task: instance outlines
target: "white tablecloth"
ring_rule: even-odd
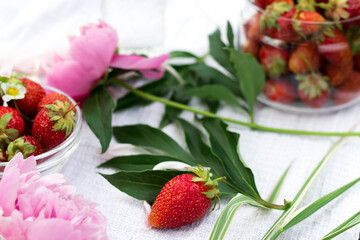
[[[16,60],[54,50],[65,48],[68,34],[76,34],[78,27],[96,19],[108,16],[109,23],[116,25],[116,21],[122,21],[118,28],[148,20],[139,14],[136,19],[125,24],[127,18],[120,13],[117,19],[113,11],[106,10],[107,6],[127,6],[126,0],[117,2],[96,0],[88,1],[36,1],[18,1],[1,1],[0,6],[0,24],[2,31],[0,38],[0,63],[3,65],[12,59]],[[109,220],[108,235],[112,239],[207,239],[221,211],[214,211],[196,223],[181,228],[168,230],[144,229],[146,214],[142,203],[117,190],[97,173],[96,166],[107,160],[98,154],[100,144],[85,124],[83,131],[82,142],[61,172],[77,187],[78,191],[99,204],[99,208]],[[240,150],[246,162],[253,171],[259,191],[264,198],[268,196],[279,178],[289,164],[293,164],[279,197],[279,204],[285,198],[291,201],[307,177],[337,138],[310,137],[283,135],[271,133],[257,132],[239,126],[231,125],[231,130],[241,133]],[[227,0],[223,1],[207,0],[166,0],[154,2],[164,9],[164,25],[162,30],[164,35],[162,44],[165,50],[185,49],[204,54],[207,48],[207,35],[218,26],[224,27],[227,19],[236,25],[239,20],[239,11],[244,0]],[[320,131],[346,131],[360,119],[360,105],[348,109],[331,114],[313,115],[302,115],[283,112],[258,104],[256,108],[256,122],[267,126]],[[360,186],[356,185],[339,198],[300,224],[282,234],[279,239],[303,240],[318,239],[356,212],[360,210]],[[360,161],[360,142],[356,140],[340,149],[328,163],[311,188],[302,204],[306,204],[359,177]],[[239,208],[227,235],[227,239],[260,239],[281,213],[277,211],[266,211],[247,206]],[[114,125],[142,123],[157,127],[164,109],[163,105],[155,103],[146,107],[136,108],[115,114],[113,120]],[[246,119],[238,109],[224,107],[219,111],[220,115],[238,119]],[[183,143],[183,138],[178,127],[171,124],[163,130]],[[337,239],[357,239],[360,231],[359,225]],[[183,117],[191,119],[193,114],[185,113]],[[135,14],[142,11],[132,11],[130,18]],[[159,38],[155,37],[154,44],[158,44]],[[223,200],[221,210],[227,204]],[[139,5],[144,1],[137,0]]]

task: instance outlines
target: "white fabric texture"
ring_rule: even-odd
[[[85,1],[30,1],[0,1],[0,27],[2,31],[0,39],[0,63],[3,68],[10,58],[15,62],[27,58],[66,48],[68,34],[76,34],[79,26],[103,17],[115,26],[124,27],[137,38],[150,38],[160,30],[164,36],[162,45],[165,51],[179,49],[194,51],[199,54],[205,53],[208,47],[207,36],[218,26],[224,29],[227,18],[236,26],[239,21],[239,13],[244,0],[181,0],[154,1],[157,5],[149,6],[149,1],[143,0],[129,1],[101,0]],[[199,221],[187,226],[176,229],[162,230],[153,229],[145,231],[146,213],[143,202],[134,199],[119,191],[98,174],[96,166],[105,161],[105,157],[99,155],[100,143],[85,124],[82,137],[83,141],[65,166],[62,171],[78,191],[99,204],[99,208],[108,219],[108,234],[110,239],[207,239],[221,211],[214,211]],[[230,129],[241,134],[240,151],[248,166],[253,170],[258,189],[263,198],[267,198],[281,175],[288,166],[293,163],[277,202],[282,204],[282,199],[291,200],[314,168],[337,138],[311,137],[285,135],[255,131],[231,124]],[[305,115],[282,112],[260,104],[256,104],[255,122],[268,126],[302,130],[325,131],[346,131],[360,120],[360,105],[334,113],[317,115]],[[343,195],[301,223],[280,235],[279,239],[304,240],[319,239],[342,222],[360,209],[360,185],[356,185]],[[359,139],[342,148],[334,155],[318,177],[303,201],[304,205],[359,177],[360,161]],[[244,205],[237,213],[226,236],[228,240],[238,239],[247,240],[260,239],[281,213],[275,210],[266,211]],[[129,26],[133,26],[149,19],[139,14],[135,22],[126,20],[126,10],[117,16],[115,8],[128,7],[127,3],[140,7],[147,2],[148,11],[156,11],[163,8],[164,29],[144,31],[134,35]],[[113,125],[124,125],[142,123],[157,127],[165,108],[157,102],[145,107],[139,107],[114,114]],[[237,119],[248,120],[238,109],[223,106],[217,114]],[[170,125],[163,130],[184,145],[184,139],[178,126]],[[360,227],[356,226],[336,239],[358,239]],[[139,41],[128,39],[124,41],[135,45],[119,44],[130,48],[139,47]],[[145,10],[130,12],[129,20]],[[181,116],[187,119],[192,119],[192,113],[185,113]],[[159,44],[159,39],[157,35],[152,44]],[[228,201],[222,201],[222,210]],[[125,154],[133,149],[123,149]],[[194,100],[193,105],[199,105]]]

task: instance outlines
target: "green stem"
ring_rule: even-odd
[[[257,199],[256,200],[256,201],[264,206],[265,206],[272,209],[283,210],[287,210],[289,208],[290,204],[291,203],[288,203],[284,205],[279,205],[268,202],[263,200],[264,199],[259,198]]]
[[[124,87],[133,93],[145,99],[162,103],[169,106],[187,111],[193,112],[207,117],[220,119],[224,121],[237,124],[248,127],[254,130],[259,130],[269,132],[281,133],[285,134],[304,135],[327,136],[360,136],[360,132],[318,132],[298,130],[285,129],[268,127],[252,123],[237,120],[219,116],[215,114],[205,111],[193,108],[186,105],[158,97],[154,95],[150,94],[134,88],[127,84],[121,80],[117,80],[117,84]]]
[[[199,58],[197,61],[199,62],[203,62],[209,55],[210,57],[210,53],[209,52],[200,57]]]

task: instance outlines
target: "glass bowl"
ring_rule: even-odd
[[[56,147],[50,150],[35,157],[37,164],[37,168],[39,172],[44,173],[51,173],[60,171],[69,158],[72,153],[77,149],[80,143],[81,136],[82,122],[82,115],[80,107],[76,105],[76,123],[72,133],[65,141]],[[75,100],[65,93],[57,89],[47,85],[41,85],[45,90],[47,94],[54,92],[60,93],[68,97],[73,104],[76,104]],[[3,172],[8,162],[0,162],[0,179],[3,175]]]
[[[353,105],[360,102],[360,15],[346,20],[336,21],[325,20],[322,22],[298,20],[301,12],[297,12],[288,5],[280,11],[280,16],[275,16],[274,11],[279,7],[284,7],[284,2],[276,8],[269,7],[262,9],[258,0],[246,0],[241,13],[241,24],[239,38],[239,44],[243,51],[253,55],[264,68],[266,75],[266,82],[263,94],[258,97],[258,101],[275,108],[291,112],[306,113],[317,113],[337,111]]]

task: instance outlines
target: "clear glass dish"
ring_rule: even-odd
[[[78,105],[76,108],[76,123],[73,131],[69,137],[60,145],[46,152],[35,157],[37,163],[37,167],[40,173],[51,173],[60,171],[70,157],[78,147],[80,143],[81,136],[82,122],[82,114],[81,110]],[[56,92],[60,93],[66,96],[70,99],[73,104],[76,104],[75,100],[74,100],[69,96],[63,92],[50,86],[46,85],[42,85],[48,95],[48,93]],[[8,163],[6,162],[0,162],[0,178],[2,177],[4,169]]]
[[[239,44],[244,52],[252,54],[264,68],[267,80],[264,92],[258,97],[258,101],[272,107],[282,110],[298,113],[326,113],[340,110],[352,106],[360,101],[360,15],[346,20],[321,22],[303,21],[292,18],[290,12],[295,9],[284,11],[279,17],[275,17],[270,8],[263,9],[257,5],[257,0],[247,0],[241,12],[241,22],[239,38]],[[327,87],[321,90],[317,97],[311,96],[309,91],[305,94],[304,86],[300,87],[301,83],[305,81],[317,84],[318,79],[326,83]],[[266,25],[269,18],[271,23],[276,22],[279,29]],[[305,30],[309,31],[314,30],[311,34],[303,34]]]

